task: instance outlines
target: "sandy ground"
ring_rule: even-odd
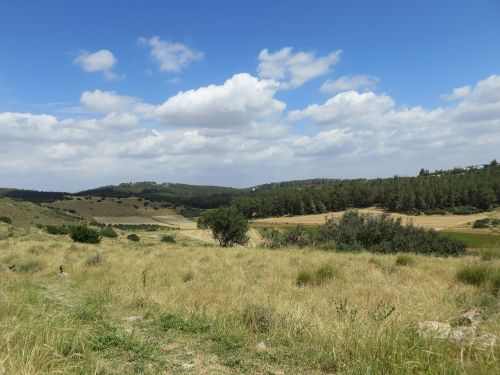
[[[393,217],[398,218],[402,218],[403,222],[413,222],[414,225],[428,228],[432,228],[436,230],[452,229],[459,229],[463,230],[471,227],[471,223],[478,219],[489,217],[500,217],[500,210],[490,212],[470,215],[428,215],[412,216],[401,214],[389,214]],[[343,215],[345,211],[331,212],[323,214],[282,217],[276,217],[253,220],[252,224],[256,226],[273,225],[279,226],[300,224],[307,225],[316,225],[323,224],[327,217],[339,218]],[[384,211],[374,208],[359,209],[360,212],[374,214],[379,214]]]

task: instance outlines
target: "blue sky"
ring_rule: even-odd
[[[319,177],[370,177],[416,173],[421,166],[431,169],[486,162],[498,156],[500,125],[500,4],[496,1],[346,1],[211,1],[164,2],[160,1],[49,1],[2,2],[0,10],[0,185],[62,190],[77,190],[97,185],[139,180],[172,181],[243,186],[284,179]]]

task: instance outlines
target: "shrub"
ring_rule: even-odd
[[[44,268],[43,263],[37,260],[30,260],[26,262],[20,264],[15,268],[20,272],[36,272],[41,270]]]
[[[248,242],[248,237],[245,235],[248,230],[248,221],[242,213],[237,208],[230,206],[232,207],[221,207],[217,209],[206,211],[199,218],[197,226],[201,229],[210,229],[212,232],[213,238],[219,241],[220,246],[225,247],[232,246],[236,244],[240,244],[242,245]]]
[[[393,219],[387,214],[377,215],[363,214],[356,211],[347,211],[339,220],[327,219],[325,224],[321,226],[318,240],[320,243],[334,241],[339,250],[352,251],[368,250],[374,252],[388,253],[403,252],[416,252],[429,254],[450,255],[458,255],[465,252],[466,243],[462,241],[442,235],[434,230],[417,227],[410,225],[403,225],[401,219]]]
[[[164,235],[163,237],[162,235],[161,242],[172,243],[176,243],[176,240],[174,236],[170,235]]]
[[[479,219],[475,221],[474,222],[472,227],[476,229],[488,228],[490,226],[488,225],[490,220],[487,218],[483,218],[485,219]]]
[[[260,305],[256,304],[249,304],[244,307],[242,318],[243,322],[247,328],[255,332],[265,333],[269,331],[271,327],[272,321],[272,311]]]
[[[398,255],[396,259],[395,264],[398,266],[410,266],[414,264],[415,262],[413,258],[408,255]]]
[[[87,266],[97,266],[102,264],[103,263],[103,259],[102,255],[98,252],[95,252],[97,253],[91,255],[86,259],[85,264]]]
[[[71,233],[70,235],[73,241],[77,242],[93,244],[97,244],[100,243],[100,238],[99,234],[96,230],[89,228],[85,225],[82,225],[71,228]]]
[[[47,233],[51,234],[52,235],[66,235],[70,233],[71,232],[70,228],[64,225],[59,225],[61,226],[55,225],[47,225],[46,228]]]
[[[312,239],[310,234],[303,226],[299,225],[293,229],[289,230],[284,236],[283,243],[286,245],[302,247],[308,246],[312,243]]]
[[[339,271],[335,268],[330,265],[324,265],[319,268],[314,271],[315,272],[309,271],[300,271],[297,277],[296,282],[298,286],[315,285],[319,285],[329,280],[337,278],[339,275]]]
[[[463,267],[459,269],[456,275],[457,280],[463,283],[474,285],[478,286],[484,284],[489,279],[491,271],[490,267],[486,265],[474,264],[476,265],[468,265]]]
[[[3,222],[8,224],[12,224],[12,219],[10,217],[6,216],[0,216],[0,222]]]
[[[194,273],[192,272],[188,272],[186,273],[182,276],[183,283],[184,282],[186,282],[191,281],[194,277]]]
[[[113,238],[117,238],[118,236],[117,232],[111,227],[109,226],[107,226],[100,231],[100,236],[103,237]]]
[[[131,241],[136,242],[140,241],[140,237],[136,234],[129,234],[127,237],[127,239]]]

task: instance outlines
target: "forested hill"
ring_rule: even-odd
[[[74,195],[81,195],[102,196],[122,198],[133,196],[140,197],[154,201],[164,201],[172,204],[204,209],[216,207],[229,204],[232,199],[242,193],[245,190],[228,187],[212,186],[194,185],[174,183],[138,182],[136,183],[123,183],[119,185],[112,185],[84,191],[80,192]]]
[[[289,181],[265,184],[246,189],[240,189],[228,187],[192,185],[175,183],[140,182],[106,186],[80,192],[73,195],[84,195],[123,198],[134,196],[156,201],[164,202],[170,205],[204,209],[213,208],[225,205],[233,205],[240,209],[247,217],[257,217],[310,214],[354,208],[377,206],[396,212],[415,213],[439,213],[445,211],[459,214],[463,214],[486,210],[494,206],[500,205],[500,169],[495,160],[488,164],[477,166],[430,172],[423,168],[416,177],[403,177],[343,180],[337,179],[316,179]],[[70,194],[61,192],[42,192],[30,190],[0,189],[0,195],[32,201],[36,203],[61,199]]]
[[[418,177],[398,177],[379,179],[336,180],[324,179],[285,182],[262,185],[244,193],[232,200],[232,204],[249,217],[257,217],[310,214],[342,210],[348,208],[359,208],[377,206],[396,212],[415,213],[439,213],[443,211],[460,214],[466,214],[490,209],[493,205],[500,205],[500,166],[494,161],[487,165],[463,168],[456,168],[452,170],[430,172],[422,169]]]

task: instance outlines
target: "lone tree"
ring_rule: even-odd
[[[240,211],[234,207],[222,207],[217,209],[206,211],[200,217],[197,225],[199,229],[208,229],[212,230],[213,238],[219,241],[221,247],[226,247],[232,246],[235,244],[246,244],[248,240],[246,233],[248,229],[248,221]]]

